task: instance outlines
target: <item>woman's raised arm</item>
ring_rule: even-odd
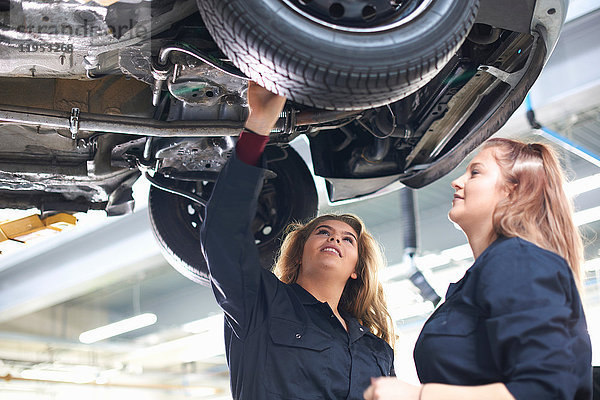
[[[201,232],[201,243],[210,274],[211,284],[217,301],[226,314],[229,323],[238,337],[242,338],[251,329],[250,322],[257,309],[257,302],[273,296],[276,289],[277,278],[269,273],[265,274],[261,267],[251,227],[256,212],[258,197],[263,184],[264,169],[246,164],[238,159],[235,153],[221,171],[210,200],[206,208],[206,213]],[[267,135],[279,116],[286,99],[273,94],[251,82],[248,92],[248,99],[251,110],[247,123],[255,133]]]

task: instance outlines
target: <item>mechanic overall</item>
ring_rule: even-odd
[[[231,158],[222,170],[206,209],[206,216],[201,231],[201,240],[210,273],[212,287],[217,301],[225,314],[225,341],[233,398],[249,400],[278,399],[361,399],[372,377],[394,375],[392,341],[394,336],[392,321],[387,311],[381,284],[377,278],[377,271],[384,261],[378,245],[358,218],[349,214],[321,216],[304,225],[296,224],[289,228],[273,273],[261,268],[257,249],[250,227],[255,214],[264,176],[264,162],[261,158],[271,128],[277,120],[286,100],[251,82],[248,89],[249,117]]]
[[[465,174],[451,183],[455,193],[449,218],[465,232],[476,260],[460,281],[450,285],[444,302],[425,323],[414,350],[414,358],[421,385],[415,386],[393,379],[383,378],[375,379],[364,395],[365,399],[433,400],[438,399],[558,399],[592,399],[591,345],[577,284],[581,278],[580,266],[583,259],[582,241],[572,218],[572,208],[563,191],[563,173],[554,151],[542,144],[529,144],[507,139],[493,139],[485,142],[481,151],[470,163]]]

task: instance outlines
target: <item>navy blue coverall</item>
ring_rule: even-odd
[[[211,284],[217,301],[225,314],[225,332],[226,354],[230,371],[231,387],[234,399],[254,400],[277,399],[293,400],[344,399],[360,400],[372,377],[393,375],[393,351],[387,343],[369,332],[353,316],[341,314],[347,323],[347,332],[337,319],[327,303],[322,303],[297,284],[284,284],[270,272],[260,267],[258,253],[250,227],[256,211],[258,195],[262,186],[264,169],[248,165],[238,160],[235,153],[222,170],[206,210],[206,216],[201,232],[201,240],[211,276]]]
[[[461,385],[480,385],[502,381],[517,400],[588,400],[592,398],[591,345],[581,301],[571,270],[563,258],[520,238],[499,238],[480,255],[461,280],[448,288],[445,301],[432,315],[424,326],[415,347],[414,356],[420,381]]]

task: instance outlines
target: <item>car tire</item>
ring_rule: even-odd
[[[288,224],[293,221],[302,221],[315,215],[317,210],[317,193],[312,176],[302,158],[291,148],[266,147],[265,154],[268,169],[278,175],[266,180],[260,193],[256,216],[251,225],[259,251],[261,264],[265,268],[271,268],[279,247],[281,238]],[[179,272],[193,281],[205,285],[209,284],[209,275],[207,265],[201,250],[199,232],[204,211],[204,207],[179,195],[173,194],[152,186],[149,195],[149,211],[152,230],[167,261]],[[209,198],[213,183],[201,183],[178,181],[173,181],[177,189],[192,192],[204,198]]]
[[[327,18],[299,12],[296,5],[301,0],[197,0],[202,17],[215,42],[233,63],[250,78],[271,91],[299,103],[323,109],[354,110],[380,106],[402,98],[414,92],[427,83],[448,61],[465,39],[476,17],[479,0],[406,0],[407,7],[412,4],[417,9],[403,17],[401,13],[376,27],[357,27],[332,24]],[[346,3],[361,3],[354,0],[340,0],[335,4]],[[320,0],[312,0],[303,4],[317,4]],[[419,9],[418,4],[427,6]]]

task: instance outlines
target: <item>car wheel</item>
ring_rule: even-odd
[[[197,0],[203,20],[217,44],[237,67],[253,80],[270,90],[302,104],[327,109],[354,110],[380,106],[402,98],[422,87],[443,67],[465,39],[477,15],[479,0],[332,0]]]
[[[283,232],[290,222],[304,220],[315,215],[317,208],[317,194],[312,176],[301,157],[291,148],[266,147],[267,168],[278,176],[266,180],[260,193],[256,216],[251,225],[259,251],[262,267],[267,268],[271,267],[278,250]],[[152,186],[149,195],[149,210],[151,227],[165,257],[172,266],[186,277],[198,283],[207,285],[209,281],[207,266],[201,250],[199,232],[204,214],[204,207],[181,196],[167,192]],[[209,198],[214,184],[179,181],[173,181],[173,185],[178,189],[194,193],[204,198]]]

